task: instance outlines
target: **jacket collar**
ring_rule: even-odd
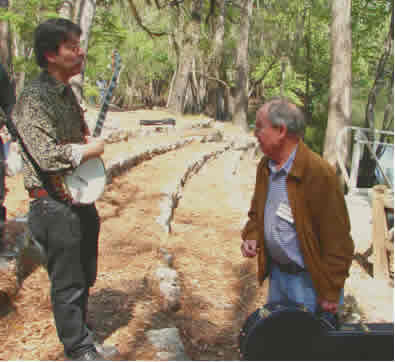
[[[304,173],[306,166],[306,158],[309,151],[308,147],[306,146],[304,142],[300,138],[298,145],[297,151],[295,157],[292,167],[289,173],[289,175],[299,180],[303,178]]]
[[[289,171],[288,175],[297,179],[298,180],[302,179],[304,174],[304,171],[306,167],[306,157],[309,150],[308,148],[300,138],[296,152],[295,158],[294,158],[291,170]],[[265,156],[263,162],[265,169],[268,170],[269,164],[269,158]]]

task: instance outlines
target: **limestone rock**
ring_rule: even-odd
[[[184,346],[181,340],[179,332],[177,328],[172,327],[170,328],[166,328],[155,330],[149,330],[146,334],[148,339],[153,346],[159,350],[157,355],[160,360],[177,360],[181,361],[190,360],[190,358],[186,355]]]

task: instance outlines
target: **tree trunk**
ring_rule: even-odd
[[[18,34],[14,33],[12,38],[13,44],[14,57],[22,57],[29,58],[29,56],[26,51],[23,40],[21,40]],[[21,72],[14,73],[14,77],[15,89],[16,95],[20,94],[24,86],[26,75],[25,71],[19,71]]]
[[[200,13],[202,4],[202,0],[194,0],[192,3],[191,19],[186,22],[184,14],[179,14],[178,19],[179,23],[179,27],[177,30],[178,39],[175,39],[174,44],[177,56],[177,70],[174,81],[173,90],[170,96],[168,104],[170,109],[177,112],[184,113],[185,102],[191,69],[193,60],[197,51],[200,31],[200,21],[201,23]]]
[[[81,40],[82,48],[86,54],[88,50],[89,36],[93,21],[96,11],[96,0],[82,0],[76,2],[77,7],[74,11],[74,16],[75,20],[80,26],[82,30]],[[79,75],[74,76],[71,80],[71,85],[80,103],[82,102],[83,96],[84,68]]]
[[[337,158],[336,157],[336,139],[338,131],[344,127],[351,125],[351,41],[351,0],[332,0],[332,7],[331,39],[332,59],[329,107],[328,122],[325,139],[324,150],[324,158],[332,165],[336,167]],[[341,146],[340,154],[345,165],[348,155],[348,143],[346,140]]]
[[[172,94],[170,100],[169,104],[169,108],[177,112],[183,113],[184,111],[187,89],[188,84],[189,80],[189,75],[191,68],[193,59],[191,55],[192,51],[192,47],[184,46],[179,59],[176,76],[174,81]]]
[[[215,78],[207,80],[207,87],[208,101],[205,108],[205,112],[211,117],[223,120],[225,119],[223,104],[223,85],[219,83],[216,79],[220,80],[220,67],[223,61],[224,38],[225,30],[225,14],[226,4],[225,0],[222,0],[218,2],[219,4],[218,15],[215,27],[214,42],[213,47],[212,58],[209,65],[208,73],[210,77]]]
[[[382,127],[383,130],[390,130],[392,124],[392,128],[393,128],[394,120],[394,102],[393,104],[394,98],[394,70],[392,70],[392,73],[390,79],[389,86],[387,90],[387,99],[388,101],[386,106],[385,107],[383,118]]]
[[[11,39],[9,29],[9,25],[8,21],[1,21],[0,24],[0,62],[8,72],[12,63],[11,48]],[[9,4],[9,0],[2,0],[0,3],[0,8],[8,9]]]
[[[58,12],[60,16],[67,19],[72,20],[73,16],[74,2],[74,0],[66,0],[61,2]]]
[[[305,75],[305,86],[304,107],[304,111],[307,122],[311,123],[313,111],[312,102],[312,97],[310,93],[311,85],[311,74],[313,66],[312,62],[311,51],[312,44],[311,43],[311,14],[310,10],[305,7],[305,19],[307,16],[307,26],[306,35],[304,36],[304,40],[306,55],[306,63],[307,65]]]
[[[170,84],[168,95],[168,97],[166,105],[167,109],[169,107],[170,101],[172,98],[174,82],[175,80],[177,71],[175,71],[172,76],[172,78]]]
[[[280,92],[280,96],[283,97],[285,93],[285,83],[286,71],[287,61],[285,57],[282,57],[280,61],[281,67],[281,77]]]
[[[238,125],[247,132],[249,129],[247,121],[248,103],[248,76],[249,72],[248,53],[249,32],[250,26],[250,21],[252,10],[252,0],[243,0],[240,17],[240,36],[237,49],[236,60],[236,87],[233,89],[232,96],[233,110],[232,119],[236,125]]]
[[[375,109],[377,96],[387,83],[389,102],[385,109],[382,129],[386,129],[390,125],[394,123],[389,120],[388,114],[392,112],[392,120],[393,118],[393,70],[391,78],[387,76],[388,72],[387,66],[392,64],[389,60],[391,59],[393,52],[393,37],[394,15],[394,10],[392,6],[391,22],[390,23],[389,32],[383,44],[383,52],[380,58],[377,66],[376,75],[371,89],[368,96],[368,100],[365,111],[365,123],[364,127],[374,129],[375,127]],[[359,171],[359,187],[371,187],[374,183],[376,178],[375,174],[376,164],[374,157],[370,154],[369,150],[365,147],[360,164],[362,165]],[[374,140],[374,136],[367,134],[367,137],[372,141]],[[381,152],[381,147],[378,147],[377,154]]]
[[[374,110],[376,103],[376,99],[379,92],[382,89],[386,82],[386,66],[389,60],[393,55],[393,33],[394,11],[392,7],[390,30],[385,40],[383,48],[383,52],[380,58],[377,68],[376,75],[372,88],[369,93],[368,102],[366,106],[365,117],[365,127],[373,129],[375,128],[375,119]]]

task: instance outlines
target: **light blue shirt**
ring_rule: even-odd
[[[282,264],[287,264],[293,262],[304,268],[304,263],[303,256],[300,249],[300,243],[298,239],[294,223],[294,219],[292,213],[289,202],[287,188],[287,177],[292,167],[293,162],[295,158],[297,147],[296,147],[280,170],[277,170],[275,161],[269,160],[268,166],[270,174],[268,192],[265,207],[264,235],[268,251],[275,262]]]

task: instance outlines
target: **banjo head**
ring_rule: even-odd
[[[99,198],[100,198],[104,191],[106,183],[106,174],[104,164],[101,158],[92,158],[80,164],[80,166],[74,169],[72,173],[65,176],[65,184],[68,192],[76,203],[85,204],[89,204],[94,202]]]

